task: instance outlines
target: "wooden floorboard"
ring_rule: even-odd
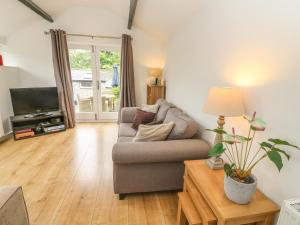
[[[78,124],[76,128],[65,132],[18,141],[10,140],[0,144],[0,186],[13,185],[22,185],[30,217],[31,225],[176,225],[177,199],[175,192],[136,194],[126,196],[125,200],[121,201],[113,193],[111,149],[117,138],[117,124],[112,124],[90,123],[92,124]]]

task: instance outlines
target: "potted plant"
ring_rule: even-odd
[[[224,170],[226,175],[224,177],[224,190],[227,197],[232,201],[239,204],[248,204],[256,190],[257,184],[257,179],[252,173],[253,168],[264,159],[267,158],[273,162],[280,172],[283,166],[282,156],[286,157],[289,161],[290,156],[281,147],[286,146],[298,149],[300,148],[284,140],[271,138],[258,144],[256,150],[252,148],[256,133],[259,132],[265,131],[266,123],[261,119],[256,117],[256,113],[254,113],[252,117],[243,117],[249,122],[249,129],[248,136],[246,137],[236,134],[235,129],[232,129],[232,134],[227,133],[226,131],[220,128],[208,130],[219,134],[223,134],[224,138],[221,142],[216,144],[209,153],[209,156],[216,157],[223,154],[227,157],[229,162],[224,164]]]

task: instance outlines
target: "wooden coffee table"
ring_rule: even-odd
[[[177,225],[183,225],[187,224],[194,225],[211,225],[215,224],[220,225],[242,225],[246,224],[267,225],[271,225],[275,214],[279,211],[279,207],[262,193],[258,189],[248,205],[239,205],[234,203],[227,198],[224,193],[224,174],[223,170],[211,170],[206,164],[205,160],[194,160],[192,161],[185,161],[184,189],[183,193],[179,193],[179,200],[177,220]]]

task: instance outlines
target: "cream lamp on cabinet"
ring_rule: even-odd
[[[148,77],[147,84],[152,85],[157,85],[157,80],[161,81],[162,79],[162,69],[160,68],[148,68]]]
[[[203,108],[203,112],[214,115],[218,116],[218,120],[217,123],[219,128],[223,128],[225,121],[225,117],[235,117],[242,116],[245,112],[242,94],[240,89],[236,88],[228,87],[214,87],[209,89],[208,96]],[[207,160],[208,165],[213,169],[219,169],[223,168],[223,159],[219,157],[212,157]],[[216,134],[214,144],[220,143],[223,139],[223,134]]]

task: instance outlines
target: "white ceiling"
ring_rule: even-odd
[[[180,26],[197,10],[200,8],[200,4],[203,3],[203,0],[139,0],[138,2],[134,25],[153,35],[165,40]],[[127,20],[128,18],[129,5],[130,0],[32,0],[37,4],[54,18],[58,16],[68,8],[76,6],[93,7],[93,8],[97,7],[108,10]],[[0,11],[0,36],[9,36],[21,28],[29,25],[35,21],[43,19],[17,0],[0,0],[1,4]]]

